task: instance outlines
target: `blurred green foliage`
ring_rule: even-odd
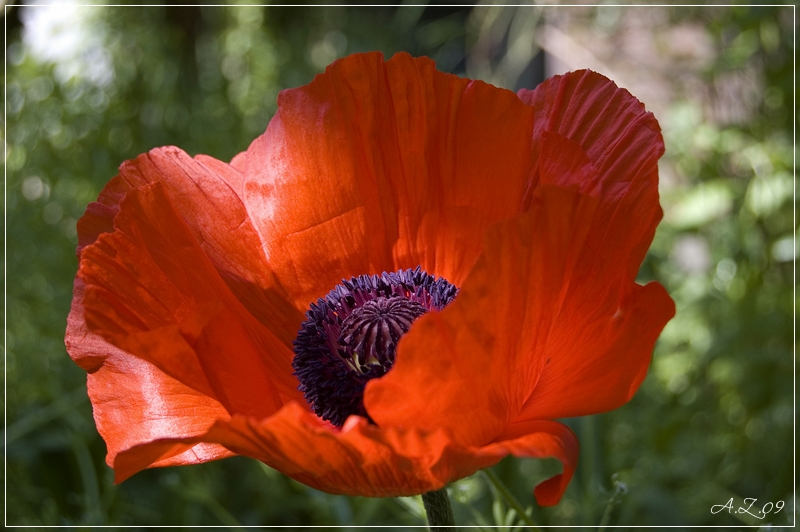
[[[199,466],[146,471],[115,487],[85,392],[85,375],[65,354],[63,338],[75,270],[76,221],[123,160],[166,143],[229,161],[267,127],[279,90],[306,83],[332,60],[352,52],[379,49],[388,56],[399,50],[434,57],[440,69],[462,75],[477,26],[472,8],[404,8],[148,7],[63,9],[55,20],[83,37],[78,43],[44,40],[30,29],[42,24],[43,8],[14,8],[8,16],[6,100],[7,332],[7,523],[21,525],[302,525],[424,524],[420,498],[372,499],[331,496],[300,485],[254,460],[235,458]],[[669,8],[672,21],[696,20],[705,26],[716,57],[703,76],[710,87],[739,71],[755,78],[761,89],[746,120],[711,121],[698,101],[676,99],[661,120],[667,147],[663,169],[674,178],[662,189],[665,217],[641,272],[641,280],[659,279],[674,298],[679,311],[660,339],[648,378],[632,402],[612,413],[569,421],[582,443],[580,467],[562,502],[554,508],[530,508],[535,523],[559,525],[708,525],[760,524],[747,514],[709,512],[712,505],[755,496],[758,507],[784,500],[786,508],[763,522],[792,523],[793,347],[793,267],[792,24],[790,8],[697,8]],[[450,485],[457,523],[486,525],[520,523],[517,515],[481,474]],[[493,469],[524,506],[533,506],[531,488],[561,467],[553,461],[504,460]]]

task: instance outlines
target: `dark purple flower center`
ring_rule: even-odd
[[[430,311],[440,311],[455,298],[458,289],[443,278],[435,278],[418,268],[377,275],[364,275],[343,281],[326,296],[311,304],[293,345],[295,354],[292,364],[300,384],[300,388],[315,414],[341,428],[348,416],[356,414],[370,419],[363,405],[363,394],[366,383],[387,373],[394,363],[398,342],[417,318]]]

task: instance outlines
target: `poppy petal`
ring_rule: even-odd
[[[558,504],[574,473],[579,458],[579,443],[577,438],[570,428],[558,422],[546,420],[537,420],[510,425],[502,436],[498,445],[517,458],[555,458],[562,462],[563,472],[535,486],[534,492],[537,502],[540,506],[552,506]]]
[[[240,196],[243,178],[237,169],[213,158],[202,155],[192,158],[176,147],[164,147],[155,149],[123,164],[118,175],[102,191],[97,202],[91,203],[78,223],[79,246],[78,252],[95,241],[100,234],[113,231],[113,219],[119,209],[119,204],[129,191],[153,182],[160,182],[171,199],[174,207],[188,227],[204,252],[238,299],[289,348],[302,320],[302,314],[287,302],[284,291],[274,276],[263,252],[260,240],[248,217]]]
[[[385,63],[381,53],[357,54],[335,62],[306,86],[280,93],[277,112],[264,135],[254,141],[244,158],[236,157],[237,165],[246,165],[244,193],[248,212],[259,232],[274,271],[298,308],[305,309],[309,302],[325,294],[344,277],[420,266],[430,273],[446,277],[451,282],[460,285],[480,252],[481,235],[489,224],[520,212],[522,193],[528,188],[533,111],[511,92],[436,71],[433,61],[400,53]],[[495,186],[500,176],[504,186]]]
[[[65,347],[73,361],[88,373],[96,372],[107,358],[119,350],[98,335],[91,332],[86,325],[84,315],[84,305],[83,305],[85,286],[82,280],[76,276],[73,288],[73,297],[70,311],[67,318],[67,324],[65,336]]]
[[[164,372],[196,390],[222,402],[230,412],[241,412],[262,417],[269,415],[280,407],[283,398],[295,398],[299,396],[290,366],[291,355],[285,345],[277,339],[241,305],[224,283],[183,222],[173,208],[160,183],[154,183],[134,190],[127,194],[115,219],[115,233],[101,235],[95,243],[82,251],[79,276],[85,284],[84,315],[90,328],[121,349],[152,362]]]
[[[617,182],[628,182],[640,166],[653,162],[663,155],[664,147],[659,125],[653,114],[645,111],[644,105],[626,90],[618,87],[614,82],[602,75],[589,70],[579,70],[565,74],[551,77],[532,90],[522,89],[517,92],[520,99],[535,110],[535,120],[533,153],[536,160],[542,151],[541,147],[537,142],[546,130],[555,132],[577,143],[582,147],[605,180]]]
[[[579,71],[549,79],[533,91],[521,90],[518,94],[536,113],[533,148],[535,179],[541,185],[552,183],[564,186],[574,184],[601,198],[583,250],[570,280],[570,287],[550,335],[549,352],[568,354],[550,358],[533,392],[519,415],[518,420],[591,414],[615,408],[630,399],[644,377],[655,340],[666,322],[674,315],[674,305],[661,287],[654,284],[642,288],[633,283],[662,214],[658,201],[657,180],[657,161],[664,149],[658,123],[637,99],[601,75],[590,71]]]
[[[256,458],[300,482],[329,493],[359,496],[407,496],[438,489],[451,480],[472,474],[479,469],[496,463],[503,455],[498,452],[485,456],[470,456],[476,453],[454,447],[442,430],[427,434],[416,431],[399,431],[385,432],[358,416],[351,416],[340,432],[294,403],[289,403],[272,417],[262,421],[235,415],[230,422],[219,421],[202,437],[164,440],[149,449],[136,447],[118,455],[114,465],[117,483],[141,469],[156,455],[175,447],[203,441],[220,443],[237,453]]]
[[[107,463],[111,466],[120,451],[166,437],[191,437],[204,433],[217,419],[229,419],[229,414],[219,402],[184,385],[167,375],[151,364],[119,349],[88,329],[83,316],[84,283],[80,278],[76,278],[72,309],[69,315],[65,341],[70,356],[89,373],[87,383],[88,393],[92,403],[94,418],[99,432],[107,444]],[[201,442],[187,447],[182,453],[168,452],[154,458],[152,463],[147,463],[142,467],[191,464],[231,456],[232,452],[217,444]]]
[[[517,217],[499,222],[490,228],[484,240],[484,251],[454,301],[441,312],[428,314],[418,319],[399,343],[395,364],[388,374],[367,384],[364,404],[369,414],[379,426],[418,427],[428,431],[441,426],[449,431],[457,442],[468,445],[484,445],[497,439],[520,409],[533,388],[547,360],[541,356],[554,318],[561,301],[582,242],[591,224],[597,203],[597,198],[579,194],[576,188],[540,186],[529,211]]]
[[[119,210],[119,204],[127,192],[133,188],[117,175],[105,186],[98,197],[98,201],[89,203],[84,214],[77,222],[78,245],[76,251],[78,258],[84,248],[94,243],[101,234],[114,232],[113,220]]]
[[[644,215],[634,224],[629,224],[622,233],[635,232],[628,240],[640,243],[630,254],[615,248],[605,247],[619,256],[627,257],[624,272],[630,280],[634,279],[651,241],[657,224],[661,217],[657,188],[657,161],[665,151],[658,122],[639,100],[604,76],[588,70],[581,70],[550,78],[532,90],[521,89],[518,93],[520,99],[535,110],[535,123],[532,148],[536,178],[541,178],[538,172],[542,156],[548,153],[546,132],[553,132],[578,144],[597,170],[603,198],[593,231],[616,235],[604,227],[617,213],[618,202],[634,191],[638,197],[634,206],[639,214]],[[575,174],[564,174],[556,179],[562,184],[583,182],[583,176]],[[627,222],[631,213],[625,209],[622,213]]]
[[[600,413],[617,408],[631,399],[645,377],[655,343],[666,322],[675,315],[674,304],[662,286],[656,282],[643,286],[635,285],[621,295],[609,291],[594,303],[594,308],[567,302],[561,310],[565,317],[586,316],[578,323],[558,322],[550,334],[547,351],[569,354],[561,357],[553,356],[542,372],[539,380],[515,421],[549,418],[572,417]]]
[[[142,469],[156,456],[201,441],[219,443],[239,454],[258,459],[300,482],[328,493],[377,497],[408,496],[440,489],[453,481],[495,464],[506,455],[537,458],[556,457],[564,463],[564,472],[536,487],[535,494],[541,505],[556,504],[572,475],[577,460],[578,446],[574,434],[565,426],[548,420],[526,425],[523,435],[517,436],[510,432],[508,438],[482,447],[463,447],[452,442],[441,428],[431,432],[397,429],[382,430],[359,416],[351,416],[340,431],[333,431],[330,426],[296,404],[290,403],[274,416],[262,421],[235,415],[230,421],[218,421],[205,435],[192,438],[162,440],[149,446],[135,447],[118,455],[114,464],[117,483]]]
[[[153,441],[168,437],[193,437],[205,433],[216,420],[229,418],[227,411],[219,402],[186,386],[165,374],[152,364],[123,352],[116,352],[106,358],[105,363],[95,372],[88,375],[87,385],[98,431],[106,442],[108,451],[106,461],[112,467],[117,454],[134,446],[146,447]],[[232,452],[218,444],[199,442],[165,450],[152,457],[142,468],[193,464],[233,456]]]

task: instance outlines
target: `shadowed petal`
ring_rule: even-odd
[[[552,132],[577,144],[586,154],[597,172],[600,192],[602,199],[591,239],[600,243],[604,236],[603,249],[627,258],[622,268],[617,264],[614,269],[621,270],[631,281],[635,278],[661,218],[657,186],[658,178],[657,161],[665,151],[659,125],[653,114],[645,111],[644,105],[626,90],[619,88],[608,78],[587,69],[550,78],[532,90],[521,89],[518,93],[521,100],[533,108],[535,113],[535,123],[532,148],[535,172],[539,180],[584,186],[584,175],[567,173],[546,179],[540,173],[542,157],[551,149],[545,145],[550,138],[545,132]],[[614,247],[620,237],[639,244],[632,249]],[[613,222],[617,222],[617,227],[607,228]],[[635,224],[629,223],[631,219],[637,220]]]
[[[187,444],[202,441],[221,443],[231,450],[260,460],[300,482],[330,493],[363,496],[406,496],[441,488],[451,479],[463,477],[497,462],[503,456],[498,453],[470,461],[463,459],[471,453],[454,447],[443,431],[427,434],[416,431],[382,431],[359,416],[352,416],[340,432],[294,403],[289,403],[274,416],[261,422],[236,415],[230,422],[219,422],[203,436],[191,439],[159,441],[161,447],[135,448],[119,455],[114,465],[117,483],[138,471],[158,453],[175,447],[177,443]]]
[[[664,152],[658,123],[635,98],[598,74],[583,71],[552,81],[533,96],[534,107],[550,105],[549,124],[574,140],[548,130],[543,132],[538,144],[541,150],[537,157],[541,186],[547,183],[566,185],[580,180],[582,188],[600,197],[600,201],[574,269],[543,355],[549,362],[519,415],[518,420],[586,415],[611,410],[629,401],[645,377],[655,340],[675,311],[674,304],[661,286],[655,283],[642,287],[633,282],[662,214],[658,201],[657,178],[657,159]],[[607,101],[616,102],[620,110],[616,113]],[[572,121],[584,122],[584,127],[572,126]],[[598,130],[603,123],[607,123],[607,132]],[[595,90],[598,95],[584,94]]]
[[[344,277],[418,266],[460,285],[480,252],[481,234],[490,223],[520,212],[522,194],[528,185],[532,111],[510,92],[436,71],[431,60],[398,54],[386,63],[380,53],[354,55],[334,63],[309,85],[280,93],[277,112],[266,132],[251,145],[245,157],[236,157],[237,166],[245,165],[245,204],[264,244],[267,258],[298,308],[305,309],[309,302],[325,294]]]
[[[87,328],[83,316],[84,285],[80,278],[76,278],[72,309],[69,315],[65,340],[68,351],[75,361],[89,372],[87,386],[97,427],[107,446],[106,462],[112,467],[117,453],[134,446],[169,437],[192,437],[204,433],[216,420],[229,418],[229,414],[219,402],[180,383],[149,363],[121,350]],[[234,455],[219,444],[201,443],[185,446],[183,450],[171,449],[161,453],[143,467],[199,463]]]
[[[596,198],[578,194],[576,189],[541,186],[529,211],[515,218],[503,221],[490,228],[484,241],[484,251],[453,303],[440,313],[431,313],[417,320],[400,342],[394,368],[385,377],[367,383],[365,395],[365,408],[379,426],[418,427],[429,431],[442,426],[452,433],[455,440],[467,445],[484,445],[497,439],[522,406],[533,388],[547,359],[542,353],[576,259],[597,205]],[[569,356],[565,352],[552,356]]]
[[[609,411],[622,405],[632,398],[646,375],[654,345],[665,324],[675,315],[674,304],[662,286],[654,282],[644,286],[634,285],[621,294],[610,290],[591,308],[570,303],[565,303],[562,313],[565,319],[557,323],[549,337],[546,353],[566,353],[568,356],[552,356],[549,363],[542,372],[539,381],[517,418],[518,421],[545,418],[573,417]]]
[[[114,465],[117,483],[138,471],[160,453],[201,441],[219,443],[239,454],[256,458],[300,482],[328,493],[375,497],[408,496],[440,489],[450,482],[495,464],[506,455],[540,458],[555,457],[564,462],[564,473],[540,484],[535,491],[540,504],[550,505],[557,502],[572,475],[577,458],[577,441],[569,429],[555,422],[545,421],[527,425],[524,435],[509,434],[508,438],[483,447],[460,446],[451,441],[443,430],[427,431],[395,429],[381,430],[359,416],[351,416],[341,431],[335,431],[328,425],[296,404],[290,403],[269,419],[258,421],[240,416],[216,423],[205,435],[194,438],[163,440],[146,447],[136,447],[118,455]]]
[[[128,193],[115,220],[115,233],[101,235],[95,243],[82,251],[79,276],[86,285],[84,311],[89,327],[118,347],[153,363],[166,373],[187,385],[222,402],[230,412],[241,412],[264,417],[277,410],[284,399],[299,396],[289,363],[291,356],[279,352],[288,349],[244,309],[225,284],[173,209],[160,184],[154,183]]]
[[[168,376],[146,361],[125,353],[114,353],[108,357],[101,368],[88,376],[87,385],[97,427],[107,446],[108,451],[106,461],[112,468],[117,454],[137,445],[147,445],[152,441],[168,437],[194,437],[207,431],[217,420],[230,418],[227,411],[219,402],[188,387]],[[231,456],[235,454],[218,444],[201,442],[164,449],[152,456],[150,461],[142,464],[142,468],[194,464]]]
[[[176,211],[187,225],[198,244],[239,300],[289,348],[302,320],[302,314],[286,301],[285,292],[275,278],[263,253],[260,240],[246,212],[240,196],[243,178],[237,169],[213,158],[202,155],[192,158],[174,146],[155,149],[123,164],[118,175],[107,184],[96,202],[91,203],[78,223],[79,246],[78,252],[95,241],[100,234],[113,231],[113,219],[119,209],[119,204],[129,191],[153,182],[160,182],[171,200]]]
[[[124,353],[110,344],[103,338],[89,330],[85,323],[84,308],[83,304],[85,287],[83,281],[76,275],[73,288],[73,297],[70,311],[68,315],[65,337],[65,345],[69,355],[76,364],[89,373],[97,371],[108,357],[117,352]]]
[[[447,427],[458,441],[478,446],[494,439],[510,422],[582,415],[613,409],[630,399],[644,377],[657,336],[674,313],[674,306],[660,285],[637,286],[622,266],[650,237],[630,227],[648,219],[638,211],[650,190],[634,183],[618,203],[616,212],[607,221],[604,198],[555,185],[564,171],[583,176],[592,191],[601,183],[593,166],[577,144],[553,133],[544,140],[548,148],[540,157],[541,180],[527,213],[489,228],[484,244],[484,251],[454,302],[442,312],[421,317],[400,342],[393,371],[379,380],[368,383],[364,396],[367,412],[381,426]],[[470,412],[470,424],[453,412]]]
[[[576,436],[566,425],[544,419],[524,423],[511,425],[501,437],[501,441],[497,445],[505,449],[516,457],[521,458],[555,458],[562,462],[563,472],[537,485],[534,492],[537,502],[540,506],[552,506],[558,504],[572,477],[578,461],[579,451],[579,444]]]

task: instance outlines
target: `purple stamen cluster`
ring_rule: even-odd
[[[311,304],[293,345],[295,354],[292,365],[300,383],[299,387],[315,414],[340,428],[349,416],[355,414],[370,419],[363,405],[363,394],[366,383],[387,373],[393,365],[399,340],[410,328],[414,320],[430,311],[440,311],[455,298],[458,289],[443,278],[435,278],[418,268],[377,275],[364,275],[345,280],[324,297]]]

